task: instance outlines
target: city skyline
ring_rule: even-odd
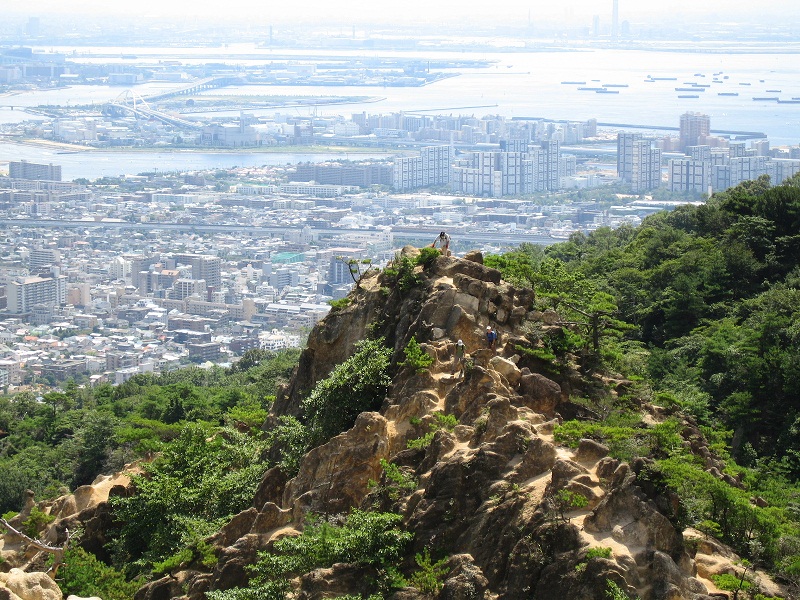
[[[31,2],[9,0],[4,7],[5,13],[20,16],[43,17],[48,14],[83,15],[110,18],[128,16],[140,18],[182,18],[191,22],[213,19],[220,22],[249,21],[306,23],[310,22],[397,23],[430,22],[445,18],[454,19],[455,23],[481,21],[486,23],[514,25],[543,22],[568,23],[597,15],[610,25],[612,17],[612,0],[567,0],[558,4],[517,0],[505,0],[487,13],[485,4],[472,0],[465,1],[445,0],[432,5],[418,0],[410,0],[401,4],[363,0],[350,0],[332,3],[321,0],[308,0],[300,13],[294,6],[266,4],[252,0],[230,0],[221,13],[219,3],[208,1],[173,0],[166,2],[143,0],[134,5],[88,0],[68,4],[55,0],[35,0]],[[764,7],[739,0],[728,2],[714,1],[701,4],[687,0],[675,0],[667,5],[624,1],[619,2],[619,20],[651,24],[680,21],[691,15],[698,19],[712,18],[722,22],[765,22],[779,14],[783,22],[794,16],[800,16],[800,5],[789,0],[777,0]]]

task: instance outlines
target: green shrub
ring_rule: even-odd
[[[753,584],[745,578],[741,578],[735,575],[725,573],[723,574],[719,574],[711,575],[711,579],[720,590],[729,591],[747,591],[752,588]]]
[[[418,373],[423,373],[433,364],[434,359],[422,349],[414,336],[412,336],[404,350],[405,360],[399,363],[400,366],[406,366],[412,369]]]
[[[328,303],[334,311],[336,310],[340,310],[345,308],[351,304],[352,300],[351,298],[346,296],[342,298],[329,300]]]
[[[192,424],[186,426],[178,439],[165,446],[162,455],[153,462],[144,466],[145,474],[131,476],[136,492],[133,496],[111,498],[111,503],[120,528],[111,545],[115,563],[132,575],[151,572],[156,564],[162,564],[184,547],[195,547],[203,555],[199,542],[217,530],[227,519],[249,506],[266,467],[261,459],[268,443],[259,436],[251,436],[228,428],[216,429],[206,425]]]
[[[44,528],[55,520],[55,516],[53,516],[40,510],[37,506],[33,506],[29,515],[26,519],[22,521],[22,531],[32,538],[37,538]]]
[[[377,592],[381,591],[381,583],[391,588],[392,582],[405,582],[398,578],[395,567],[413,536],[399,528],[402,516],[390,513],[372,513],[354,509],[342,523],[336,519],[326,520],[320,517],[310,517],[301,535],[294,537],[285,537],[274,544],[273,551],[259,553],[259,561],[250,568],[252,576],[248,587],[207,593],[209,600],[284,600],[290,588],[288,580],[317,568],[329,567],[336,563],[344,563],[375,567],[381,572],[382,582],[376,582]]]
[[[130,600],[143,583],[139,580],[127,581],[122,573],[105,564],[79,546],[75,546],[66,550],[64,554],[64,565],[58,570],[58,584],[65,596],[72,595],[83,597],[100,597],[106,600]]]
[[[385,268],[383,272],[385,276],[393,279],[398,288],[403,292],[419,285],[422,281],[422,277],[413,270],[418,263],[406,255],[396,255],[392,263]]]
[[[607,579],[606,582],[606,597],[610,600],[631,600],[630,596],[617,584],[613,580]]]
[[[280,448],[280,458],[278,464],[282,471],[288,475],[293,476],[297,474],[302,458],[310,448],[311,442],[309,428],[294,417],[286,414],[278,418],[278,424],[268,433],[268,442],[270,446]]]
[[[429,549],[426,547],[423,552],[415,554],[415,559],[418,569],[413,573],[409,579],[410,585],[416,588],[424,594],[428,594],[433,596],[437,594],[442,590],[444,577],[448,574],[449,570],[445,565],[448,559],[444,558],[434,563],[431,558]]]
[[[411,440],[407,444],[407,448],[412,449],[419,449],[428,447],[432,441],[437,431],[441,429],[452,431],[458,423],[458,419],[453,415],[447,415],[442,412],[433,413],[435,421],[430,424],[428,432],[421,437]]]
[[[211,568],[216,564],[217,558],[213,546],[204,540],[199,540],[180,550],[162,562],[155,563],[153,566],[153,574],[159,576],[180,568],[187,568],[192,562],[197,561],[204,567]]]
[[[560,489],[553,497],[553,518],[566,523],[569,519],[565,516],[569,512],[583,508],[588,504],[588,500],[581,495],[566,489]]]
[[[425,247],[420,249],[420,253],[416,260],[416,264],[423,266],[424,269],[428,269],[434,264],[436,260],[441,254],[441,253],[438,249],[429,247]]]
[[[380,464],[383,470],[386,483],[385,490],[390,500],[397,500],[401,495],[405,495],[409,492],[415,490],[418,484],[417,480],[411,475],[404,472],[395,464],[391,463],[384,459],[381,459]]]
[[[554,439],[576,449],[581,439],[588,438],[601,442],[609,447],[610,455],[621,460],[629,461],[639,456],[653,456],[665,458],[674,454],[684,452],[682,438],[679,433],[680,425],[675,418],[646,428],[634,425],[640,418],[632,413],[618,413],[609,416],[605,422],[568,420],[555,428]]]
[[[385,347],[383,337],[375,340],[363,340],[356,345],[356,352],[349,358],[335,367],[327,378],[317,383],[311,393],[302,403],[302,422],[308,429],[308,439],[309,447],[315,447],[352,426],[360,412],[378,409],[385,398],[390,383],[389,368],[391,349]]]
[[[593,547],[588,550],[581,561],[575,566],[575,570],[580,573],[584,572],[587,565],[590,561],[596,558],[610,559],[612,555],[612,549],[607,547]]]
[[[603,558],[607,559],[611,558],[612,554],[612,549],[608,547],[594,547],[587,550],[585,556],[585,560],[591,560],[595,558]]]

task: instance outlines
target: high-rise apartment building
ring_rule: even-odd
[[[619,132],[617,142],[617,172],[618,176],[623,183],[630,184],[632,179],[634,160],[634,143],[642,139],[641,133]]]
[[[221,286],[221,268],[222,262],[219,257],[209,255],[187,254],[178,254],[174,256],[176,262],[192,266],[192,279],[199,280],[204,280],[207,286],[218,290]]]
[[[710,136],[710,116],[695,112],[687,112],[680,116],[680,149],[686,153],[688,147],[699,145],[704,138]]]
[[[544,186],[547,191],[555,191],[561,188],[560,181],[561,177],[560,142],[554,140],[541,142],[541,155],[540,164],[542,168],[541,172],[543,178]]]
[[[48,277],[29,277],[19,278],[8,283],[6,290],[8,301],[8,311],[14,314],[20,314],[30,312],[36,304],[40,304],[52,306],[61,306],[66,304],[67,293],[66,288],[67,276],[50,276]]]
[[[452,148],[448,146],[432,146],[422,148],[420,156],[399,158],[395,160],[393,179],[395,191],[406,191],[422,187],[445,185],[450,182],[450,171],[452,159]]]
[[[685,192],[689,191],[700,192],[706,192],[711,182],[711,167],[710,162],[702,161],[697,161],[687,157],[684,159],[674,159],[669,161],[669,191]]]
[[[62,176],[61,171],[61,166],[51,164],[47,165],[34,163],[31,163],[25,160],[19,161],[11,161],[9,164],[9,177],[13,179],[44,180],[57,181],[61,181]]]
[[[652,147],[651,142],[647,140],[639,140],[633,143],[633,157],[631,174],[630,179],[631,190],[636,193],[647,191],[657,188],[661,185],[661,150]]]

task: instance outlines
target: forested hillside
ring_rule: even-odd
[[[618,324],[603,314],[609,333],[618,333],[616,342],[605,344],[603,351],[607,364],[650,384],[662,403],[674,403],[693,415],[699,423],[730,431],[730,449],[737,462],[796,479],[800,474],[800,265],[800,176],[782,186],[770,188],[766,177],[717,194],[702,206],[687,206],[651,216],[638,228],[601,229],[588,237],[577,233],[568,242],[544,249],[530,245],[501,257],[490,257],[487,263],[499,267],[506,278],[529,284],[550,298],[554,309],[586,319],[572,308],[590,312],[609,311]]]

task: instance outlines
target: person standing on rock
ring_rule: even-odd
[[[457,369],[461,375],[463,372],[464,366],[466,358],[466,349],[463,342],[460,338],[456,344],[455,349],[451,371],[451,375],[455,374]]]
[[[444,231],[442,231],[430,247],[435,248],[437,243],[440,243],[441,253],[444,256],[449,256],[450,252],[449,253],[450,236]]]
[[[495,350],[496,341],[498,336],[497,335],[497,331],[493,330],[491,326],[487,326],[486,331],[486,336],[488,348],[492,350]]]

